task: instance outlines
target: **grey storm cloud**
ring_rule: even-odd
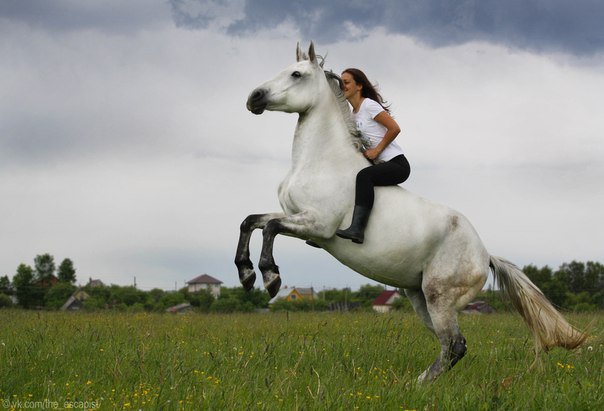
[[[170,12],[163,2],[152,3],[146,0],[130,0],[126,1],[116,0],[91,1],[69,0],[54,0],[50,1],[30,0],[1,0],[0,5],[0,25],[5,20],[25,23],[32,27],[44,29],[50,31],[64,31],[88,29],[94,29],[105,32],[126,33],[159,24],[166,20],[166,14]]]
[[[382,28],[388,32],[408,35],[429,46],[438,47],[478,40],[539,52],[559,51],[579,56],[599,53],[604,47],[604,3],[599,0],[462,0],[458,1],[438,0],[386,0],[380,1],[336,0],[332,1],[316,0],[171,0],[173,18],[178,26],[193,29],[207,28],[220,17],[227,33],[234,35],[244,35],[264,29],[270,29],[287,22],[298,29],[304,37],[323,42],[334,42],[348,38],[353,39],[373,29]],[[225,19],[227,15],[235,16],[225,25]]]

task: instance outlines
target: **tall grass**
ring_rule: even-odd
[[[455,368],[431,385],[417,386],[416,377],[438,356],[437,342],[413,314],[370,314],[289,313],[210,315],[190,314],[184,315],[105,313],[71,313],[12,311],[2,310],[0,318],[0,408],[23,408],[25,401],[79,408],[87,404],[89,409],[223,409],[386,410],[403,409],[462,410],[520,409],[525,410],[604,410],[603,374],[604,370],[604,317],[600,314],[572,316],[570,321],[579,325],[593,321],[587,346],[573,352],[555,350],[545,357],[543,371],[526,371],[533,359],[532,343],[528,331],[518,316],[507,314],[461,316],[460,323],[468,342],[468,354]]]

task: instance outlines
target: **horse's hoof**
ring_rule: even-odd
[[[435,369],[433,364],[420,375],[417,380],[417,383],[421,385],[424,384],[429,384],[435,381],[437,378],[442,372],[442,371]]]
[[[269,294],[271,298],[275,297],[276,295],[280,289],[281,285],[281,279],[279,275],[277,273],[269,282],[265,282],[265,287]]]
[[[253,289],[256,278],[256,274],[254,270],[252,269],[245,269],[243,274],[240,278],[240,281],[245,291],[249,291]]]

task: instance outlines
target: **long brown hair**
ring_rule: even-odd
[[[372,84],[367,77],[361,70],[354,68],[347,68],[341,73],[347,73],[351,75],[356,83],[362,85],[361,96],[367,98],[369,98],[379,103],[383,107],[386,112],[390,113],[389,106],[386,102],[381,95],[377,90],[376,86],[372,85]]]

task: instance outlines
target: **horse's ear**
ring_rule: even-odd
[[[300,48],[300,44],[298,41],[296,51],[296,58],[297,62],[299,62],[303,60],[304,58],[303,54]]]
[[[310,63],[317,64],[317,59],[314,48],[314,43],[311,41],[308,54],[309,54]]]

